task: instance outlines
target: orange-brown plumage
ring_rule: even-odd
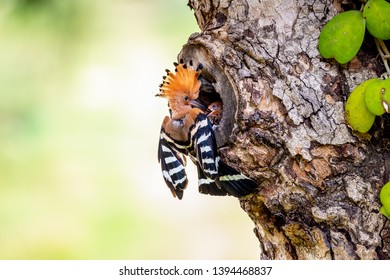
[[[196,69],[191,65],[187,66],[186,64],[178,64],[175,70],[175,74],[167,69],[167,74],[160,89],[161,93],[157,96],[165,97],[169,99],[174,97],[178,95],[180,96],[187,95],[192,101],[198,98],[201,83],[199,80],[199,75],[201,74],[201,70]]]
[[[168,98],[168,102],[171,113],[171,117],[166,119],[163,123],[164,129],[177,140],[186,140],[189,128],[194,122],[197,114],[202,113],[202,110],[193,107],[197,107],[196,100],[198,97],[201,84],[199,77],[201,73],[201,65],[195,69],[191,61],[189,65],[182,63],[176,65],[175,72],[173,72],[166,70],[167,74],[164,78],[164,80],[160,87],[160,92],[157,96]]]

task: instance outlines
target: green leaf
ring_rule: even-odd
[[[334,17],[326,24],[321,32],[319,39],[319,51],[324,58],[330,58],[334,57],[339,63],[343,64],[349,62],[358,52],[362,44],[365,32],[365,20],[363,17],[362,12],[353,10],[353,11],[342,12]]]
[[[365,103],[369,111],[375,115],[380,116],[385,113],[389,111],[390,91],[390,79],[382,80],[377,80],[372,82],[366,87],[364,95],[365,99]]]
[[[345,116],[347,124],[357,131],[363,133],[367,133],[373,124],[375,119],[375,115],[370,112],[365,104],[364,95],[365,90],[369,84],[380,79],[371,79],[364,82],[359,85],[352,91],[347,100],[345,108]]]
[[[363,15],[366,19],[367,25],[367,30],[375,37],[379,39],[386,40],[390,39],[390,4],[384,0],[369,0],[366,4],[363,11]]]
[[[380,200],[383,206],[382,207],[380,210],[380,212],[386,216],[388,219],[390,216],[390,182],[387,182],[382,188],[380,194]]]

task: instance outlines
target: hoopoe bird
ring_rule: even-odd
[[[182,199],[184,191],[189,183],[185,170],[186,158],[188,155],[197,167],[199,193],[221,196],[230,195],[237,197],[241,197],[252,193],[257,186],[256,182],[223,162],[218,154],[216,140],[212,124],[208,116],[219,118],[222,108],[222,102],[216,103],[216,107],[208,108],[198,101],[201,84],[200,77],[203,66],[200,64],[196,69],[191,61],[188,66],[180,60],[181,64],[175,63],[175,73],[166,69],[167,75],[163,77],[163,82],[160,86],[160,93],[156,95],[168,99],[170,115],[164,118],[161,128],[158,149],[158,159],[160,163],[163,177],[173,196]]]

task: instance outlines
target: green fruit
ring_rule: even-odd
[[[352,91],[347,100],[345,107],[345,116],[347,124],[357,131],[363,133],[367,133],[373,124],[375,119],[375,115],[368,110],[364,100],[364,93],[367,87],[370,83],[374,82],[379,79],[371,79],[364,82],[359,85]]]
[[[382,105],[387,113],[390,113],[390,79],[385,79],[387,80],[383,81],[383,86],[385,90],[382,97]]]
[[[390,218],[390,214],[386,212],[385,208],[382,206],[380,209],[380,213],[387,217],[389,220]]]
[[[367,28],[370,33],[375,37],[379,39],[386,40],[390,39],[390,4],[384,0],[369,0],[366,4],[363,11],[363,16],[365,17],[367,24]]]
[[[364,103],[365,101],[367,107],[370,112],[377,116],[381,116],[385,113],[385,109],[383,106],[383,101],[382,103],[383,97],[385,92],[390,90],[390,86],[387,90],[384,84],[385,81],[377,79],[376,80],[369,84],[364,92]]]
[[[329,58],[334,57],[339,63],[343,64],[349,62],[358,52],[362,44],[365,32],[365,20],[363,17],[362,12],[353,10],[353,11],[342,12],[331,19],[324,27],[321,32],[319,39],[319,51],[324,58]]]
[[[381,207],[380,212],[390,219],[390,182],[389,182],[383,186],[380,193],[380,200],[383,206]]]

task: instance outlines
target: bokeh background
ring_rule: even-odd
[[[157,158],[157,144],[161,122],[167,111],[166,101],[155,97],[166,68],[173,70],[173,62],[191,34],[199,31],[194,15],[184,0],[0,0],[0,259],[258,259],[258,243],[252,231],[253,225],[245,213],[241,210],[237,199],[230,197],[210,197],[198,193],[195,169],[190,167],[190,183],[182,201],[173,198],[162,178]]]

